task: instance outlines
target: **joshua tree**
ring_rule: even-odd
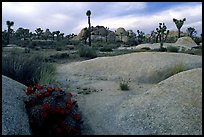
[[[189,29],[188,27],[186,31],[189,37],[193,38],[197,33],[195,30],[195,28],[189,27]]]
[[[140,43],[142,43],[144,41],[145,37],[145,33],[141,31],[137,30],[138,36],[137,36],[139,44]]]
[[[46,29],[46,30],[43,34],[45,40],[49,39],[52,34],[49,29]]]
[[[88,37],[89,35],[89,46],[91,46],[91,26],[90,19],[91,11],[89,9],[86,13],[87,17],[88,15],[88,21],[89,27],[88,31],[89,29]]]
[[[41,28],[37,28],[35,31],[37,35],[37,38],[40,39],[41,34],[42,36],[43,30]]]
[[[109,28],[108,27],[104,28],[106,29],[105,32],[106,43],[107,43],[107,39]]]
[[[55,33],[57,36],[57,42],[59,39],[60,31],[55,31]]]
[[[15,25],[14,24],[14,22],[12,21],[6,21],[7,27],[8,27],[7,40],[7,44],[9,44],[10,40],[11,26]]]
[[[62,41],[64,37],[64,33],[62,33],[59,34],[59,36],[60,34]]]
[[[186,22],[186,18],[185,18],[182,20],[178,20],[174,18],[173,19],[174,24],[175,23],[178,30],[178,38],[180,38],[180,30],[184,23],[185,20]]]
[[[160,48],[162,49],[163,48],[163,44],[167,37],[169,32],[169,30],[167,30],[167,28],[165,24],[163,23],[159,23],[159,28],[156,28],[156,30],[160,40]]]

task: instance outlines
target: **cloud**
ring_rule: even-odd
[[[117,29],[119,27],[123,27],[127,30],[132,29],[135,33],[137,29],[141,30],[149,34],[151,30],[155,30],[158,25],[160,22],[164,22],[168,28],[168,29],[173,30],[177,30],[177,29],[173,21],[172,22],[173,18],[180,19],[186,18],[186,21],[183,26],[181,30],[184,31],[189,27],[195,27],[201,34],[202,26],[202,5],[198,5],[190,6],[183,5],[183,6],[176,7],[166,10],[155,13],[143,15],[131,14],[122,16],[106,17],[101,17],[93,18],[92,21],[92,25],[101,25],[106,26],[113,30]],[[81,23],[77,28],[79,29],[85,26],[86,22],[85,20],[81,22]]]
[[[32,32],[38,27],[44,29],[48,28],[52,31],[59,30],[66,34],[73,33],[78,34],[81,29],[88,26],[86,12],[89,8],[91,11],[91,24],[94,26],[99,25],[109,27],[112,31],[119,27],[123,27],[127,30],[132,29],[135,33],[137,29],[144,31],[145,33],[149,33],[157,27],[158,27],[159,22],[164,22],[170,30],[177,30],[175,25],[172,20],[174,18],[181,19],[186,18],[186,21],[182,27],[182,31],[185,31],[187,27],[194,27],[200,34],[202,29],[202,3],[194,4],[184,3],[183,5],[175,6],[165,10],[156,12],[145,12],[151,5],[144,2],[14,2],[2,2],[2,28],[5,29],[7,28],[5,24],[6,20],[13,20],[14,24],[13,28],[15,30],[20,27],[29,28]]]

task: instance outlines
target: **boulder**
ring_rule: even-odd
[[[197,45],[195,42],[196,41],[192,41],[194,40],[190,37],[182,37],[178,39],[175,44],[178,45],[180,45],[190,47]]]
[[[176,70],[182,70],[182,71],[200,67],[202,66],[202,58],[201,56],[185,54],[181,53],[175,53],[155,52],[137,52],[139,53],[134,53],[122,55],[111,57],[101,57],[85,61],[71,63],[67,65],[59,66],[58,72],[61,77],[67,76],[73,75],[84,76],[101,77],[105,78],[109,80],[118,80],[119,76],[124,78],[127,77],[131,79],[131,80],[135,82],[146,83],[156,83],[161,81],[172,75]]]
[[[23,101],[26,97],[25,91],[26,87],[26,86],[5,76],[2,75],[2,135],[31,135],[31,133],[29,123],[28,116],[26,112],[24,101]]]
[[[116,115],[116,124],[120,130],[122,132],[126,134],[149,135],[202,135],[202,68],[198,68],[186,71],[177,74],[159,83],[149,90],[143,94],[137,95],[131,99],[123,102],[120,106]]]

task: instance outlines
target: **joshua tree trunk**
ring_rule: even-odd
[[[178,29],[178,38],[180,38],[180,29]]]
[[[88,20],[89,28],[89,45],[91,48],[91,29],[90,16],[88,16]]]

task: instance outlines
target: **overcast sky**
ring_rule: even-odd
[[[62,32],[66,35],[72,33],[78,34],[83,27],[88,27],[88,23],[86,13],[87,10],[91,10],[91,25],[96,26],[98,25],[108,27],[113,31],[120,27],[122,27],[128,30],[132,29],[135,33],[139,29],[146,33],[149,33],[157,27],[158,27],[159,22],[164,22],[169,30],[178,30],[173,22],[173,18],[180,19],[187,18],[181,30],[185,32],[188,27],[194,27],[197,31],[199,35],[202,31],[202,2],[126,2],[61,2],[2,2],[2,28],[3,30],[7,29],[6,22],[8,20],[14,21],[14,25],[12,28],[16,31],[17,28],[21,27],[30,29],[33,33],[36,28],[40,27],[44,30],[48,28],[52,31],[58,30]]]

